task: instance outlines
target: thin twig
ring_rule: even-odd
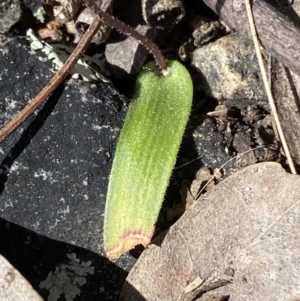
[[[73,68],[80,56],[87,48],[94,35],[100,27],[100,23],[98,18],[95,18],[94,20],[87,30],[75,49],[67,60],[64,65],[54,76],[51,80],[28,105],[13,117],[0,131],[0,143],[10,136],[14,131],[34,113],[34,111],[40,107],[63,81],[66,77],[71,69]]]
[[[131,27],[120,21],[114,18],[107,13],[102,11],[97,5],[94,0],[84,0],[87,6],[91,8],[96,15],[95,19],[83,36],[79,43],[62,68],[62,69],[57,72],[51,80],[27,106],[13,117],[14,118],[0,130],[0,143],[4,141],[8,137],[24,122],[33,114],[35,110],[39,108],[63,81],[71,69],[73,68],[81,54],[85,51],[93,37],[99,28],[101,23],[102,22],[126,35],[131,36],[139,41],[139,43],[145,47],[153,56],[163,76],[167,76],[169,73],[164,57],[157,45]]]
[[[295,174],[297,173],[290,153],[289,148],[286,141],[281,125],[278,115],[276,107],[271,91],[268,81],[266,71],[264,66],[259,43],[257,36],[255,25],[250,3],[250,0],[245,0],[246,8],[250,26],[253,40],[261,72],[263,81],[266,91],[270,106],[273,118],[274,118],[281,142],[290,167],[292,173]]]
[[[218,171],[215,171],[211,177],[201,189],[197,194],[194,200],[198,200],[201,194],[205,189],[216,177],[219,171],[225,167],[228,164],[234,160],[241,158],[243,156],[248,153],[261,148],[264,148],[268,145],[262,145],[243,152],[233,157],[220,166],[217,170]]]
[[[218,279],[220,280],[210,281],[206,281],[201,285],[191,292],[185,293],[179,297],[179,300],[182,301],[191,301],[200,300],[200,297],[204,294],[210,291],[212,291],[221,287],[229,285],[233,283],[233,280],[231,279]]]
[[[275,0],[271,1],[263,0],[256,0],[252,2],[252,10],[255,16],[256,28],[259,35],[259,39],[264,48],[274,57],[275,57],[286,66],[298,74],[300,74],[300,33],[298,19],[295,14],[295,7],[288,10],[283,14],[278,11],[272,3],[289,3],[292,1]],[[203,0],[229,27],[244,36],[252,39],[246,9],[244,9],[244,1],[238,0]]]
[[[272,81],[272,57],[270,53],[269,52],[267,59],[268,69],[267,74],[268,80],[268,84],[270,88],[272,94],[273,94]],[[277,128],[276,123],[274,119],[273,117],[271,121],[275,137],[279,142],[280,140],[280,139]]]
[[[117,30],[118,31],[123,34],[134,38],[142,45],[147,49],[149,53],[153,55],[157,65],[163,76],[168,76],[170,72],[166,64],[165,59],[161,51],[157,45],[150,39],[140,33],[130,26],[108,14],[108,13],[101,10],[95,2],[94,0],[84,0],[85,4],[90,8],[105,25]]]
[[[192,163],[198,160],[204,156],[199,156],[185,163],[174,168],[174,170],[179,169]]]

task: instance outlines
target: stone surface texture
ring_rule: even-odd
[[[52,95],[42,109],[28,120],[8,139],[0,147],[0,217],[7,222],[16,224],[49,238],[92,251],[101,257],[105,257],[102,250],[102,231],[107,184],[117,139],[127,108],[127,99],[106,83],[84,83],[80,81],[69,81]],[[15,113],[28,103],[49,80],[53,76],[51,62],[45,62],[30,50],[25,39],[16,39],[2,46],[0,53],[0,91],[1,95],[0,120],[1,127],[10,120]],[[120,259],[117,263],[122,269],[128,270],[135,260],[129,255]],[[114,300],[118,292],[118,285],[114,285],[113,292],[106,288],[103,293],[107,300]],[[111,275],[111,280],[119,283],[125,280],[109,270],[105,276]],[[102,273],[106,270],[102,261]],[[110,292],[114,297],[109,298]]]
[[[210,88],[209,94],[218,99],[232,99],[230,98],[247,99],[245,98],[256,100],[265,98],[265,92],[259,74],[260,74],[257,60],[252,41],[240,37],[236,34],[232,34],[221,38],[215,42],[204,46],[195,50],[192,56],[192,66],[203,75]]]

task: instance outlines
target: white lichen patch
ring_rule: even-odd
[[[21,170],[28,170],[29,168],[21,163],[20,163],[16,161],[15,161],[11,167],[10,172],[17,172]]]
[[[5,107],[4,118],[6,122],[10,120],[15,113],[15,109],[17,108],[17,102],[13,99],[11,95],[4,98]]]
[[[26,33],[27,38],[29,41],[31,50],[35,52],[42,51],[46,55],[48,60],[52,60],[55,70],[61,69],[65,62],[73,51],[73,48],[62,44],[55,44],[51,45],[40,39],[35,35],[33,30],[29,29]],[[82,54],[81,58],[77,62],[77,63],[74,67],[70,72],[73,78],[77,79],[81,77],[85,81],[96,81],[100,80],[104,82],[111,82],[104,77],[105,70],[104,65],[104,58],[96,56],[92,57]],[[101,74],[91,67],[91,65],[96,65],[100,69],[103,74]]]
[[[118,127],[113,127],[110,125],[103,125],[93,124],[92,129],[93,130],[99,132],[104,131],[102,130],[107,130],[111,133],[114,134],[118,134],[120,132],[120,128]]]
[[[53,174],[53,172],[51,171],[45,171],[44,169],[40,168],[36,171],[35,171],[33,176],[36,178],[41,178],[45,181],[49,181],[51,184],[57,182],[58,182],[58,181],[54,179]]]
[[[88,186],[88,178],[85,178],[82,183],[82,185],[87,186]]]
[[[68,204],[66,207],[67,208],[62,208],[57,210],[58,215],[63,219],[61,220],[66,220],[67,218],[67,216],[70,212],[70,208]]]
[[[16,108],[17,102],[18,101],[16,101],[12,99],[11,99],[9,103],[10,109],[12,110]]]
[[[80,262],[80,259],[76,259],[76,254],[72,253],[71,254],[67,254],[67,256],[70,260],[69,264],[62,264],[56,268],[54,272],[50,272],[45,280],[40,283],[39,287],[46,289],[49,291],[48,301],[57,301],[63,294],[66,301],[73,301],[75,297],[80,295],[81,292],[80,287],[87,283],[86,278],[89,274],[92,275],[94,274],[94,267],[91,267],[91,261],[85,262]]]
[[[10,200],[6,200],[5,203],[4,207],[7,208],[13,208],[14,207],[14,203],[9,199]]]
[[[44,23],[45,21],[45,17],[46,13],[43,7],[42,6],[38,8],[33,14],[33,15],[40,23]]]

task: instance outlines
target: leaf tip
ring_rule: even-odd
[[[119,257],[126,252],[132,249],[137,245],[141,244],[145,247],[147,247],[151,240],[152,236],[152,232],[147,234],[141,229],[126,229],[128,230],[124,230],[123,234],[119,239],[114,245],[107,245],[105,242],[105,252],[108,258],[113,259],[115,259]]]

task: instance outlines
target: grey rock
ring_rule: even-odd
[[[122,37],[121,40],[108,42],[106,46],[105,54],[107,65],[113,77],[119,78],[137,74],[141,69],[144,64],[146,59],[148,55],[148,51],[135,39],[132,37]],[[158,30],[150,27],[146,25],[138,25],[136,28],[137,31],[153,40],[157,36]]]
[[[70,81],[64,87],[60,87],[49,99],[42,109],[32,117],[6,141],[0,145],[0,218],[28,229],[47,237],[90,250],[104,257],[102,242],[102,232],[107,184],[117,139],[127,108],[127,100],[110,85],[103,83],[85,83],[78,81]],[[30,53],[26,40],[18,39],[3,45],[0,52],[0,96],[0,121],[1,127],[33,97],[46,84],[53,75],[50,62],[43,62],[34,53]],[[115,263],[128,271],[135,261],[129,254]],[[116,275],[108,272],[110,279],[116,279]]]
[[[38,9],[42,7],[42,5],[41,0],[22,0],[23,11],[29,10],[32,15],[34,15],[37,11]]]
[[[222,144],[224,139],[223,135],[218,131],[213,119],[209,118],[210,117],[203,116],[203,122],[194,130],[193,136],[197,152],[203,165],[213,170],[222,166],[225,162],[229,161],[231,157],[225,152],[225,146]]]
[[[142,0],[143,17],[146,23],[154,27],[158,27],[165,28],[172,27],[179,23],[185,15],[184,0],[158,0],[160,1],[154,0]]]
[[[0,0],[0,33],[3,34],[8,32],[11,28],[13,26],[18,22],[21,16],[22,11],[21,13],[20,1],[18,0]]]
[[[214,42],[195,50],[192,55],[192,66],[204,77],[208,84],[211,91],[206,91],[217,99],[249,99],[251,100],[266,99],[265,91],[260,77],[260,73],[256,56],[252,42],[248,39],[242,38],[235,34],[218,39],[218,40]]]

